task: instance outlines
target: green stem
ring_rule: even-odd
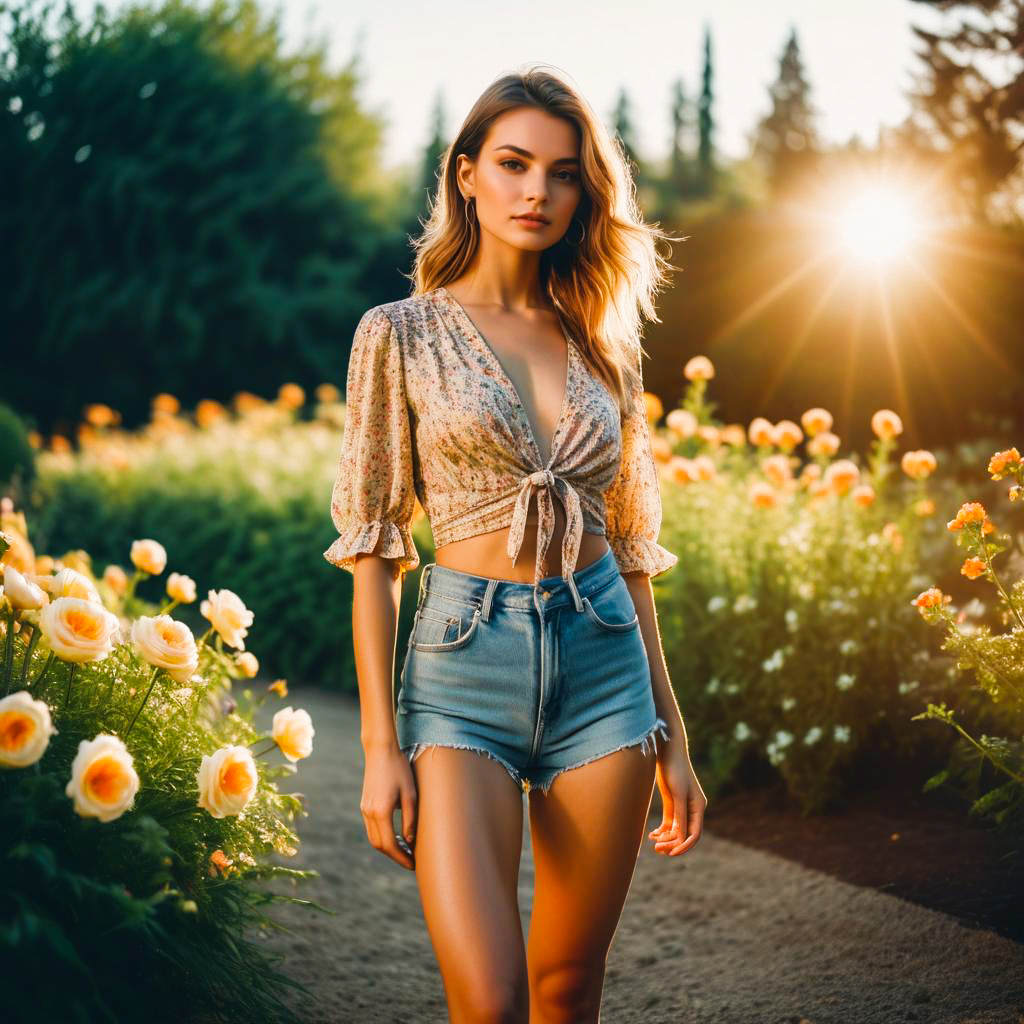
[[[142,701],[137,709],[121,740],[126,740],[140,713],[148,700],[154,686],[159,671],[159,667],[154,667],[149,687]]]
[[[275,748],[277,745],[276,741],[272,741],[270,745],[263,750],[259,751],[253,753],[254,758],[261,756],[266,753]]]
[[[29,691],[36,691],[43,679],[47,674],[49,670],[56,658],[55,652],[51,651],[46,662],[36,679],[28,687]]]
[[[66,713],[68,709],[70,700],[72,683],[77,666],[77,662],[72,662],[69,667],[67,687],[63,704],[61,709],[62,713]]]
[[[1002,764],[997,760],[983,747],[974,740],[954,719],[950,718],[948,722],[986,758],[992,762],[994,766],[999,769],[1019,783],[1024,783],[1024,776],[1016,773]]]
[[[41,632],[38,626],[32,626],[32,636],[26,653],[23,660],[20,678],[20,684],[23,689],[25,688],[28,670],[31,660],[33,654],[41,634]]]
[[[994,570],[988,550],[988,546],[984,538],[983,525],[979,527],[981,534],[981,546],[991,578],[999,590],[1011,611],[1013,613],[1023,630],[1024,628],[1024,619],[1011,600]]]
[[[15,620],[15,612],[12,606],[7,618],[6,639],[4,655],[4,673],[6,681],[6,693],[10,692],[13,658],[13,628]]]

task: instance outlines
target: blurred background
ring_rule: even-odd
[[[110,7],[82,1],[66,4],[0,4],[0,229],[4,300],[1,394],[43,438],[73,437],[86,403],[107,402],[129,427],[147,419],[153,394],[166,390],[190,407],[202,398],[226,401],[240,389],[268,397],[287,379],[309,390],[326,381],[343,387],[352,328],[365,308],[407,294],[411,247],[434,186],[440,156],[478,93],[497,75],[534,59],[551,63],[584,93],[630,153],[645,217],[686,238],[670,255],[678,271],[647,334],[649,390],[671,404],[684,389],[678,369],[692,353],[705,353],[720,370],[715,390],[723,418],[780,417],[813,402],[833,409],[837,431],[856,445],[870,437],[866,417],[881,404],[900,408],[909,444],[939,444],[1024,416],[1022,215],[1024,211],[1024,87],[1019,3],[875,1],[829,9],[798,0],[759,7],[732,0],[667,9],[663,4],[518,5],[513,19],[465,2],[316,6],[295,0],[273,7],[248,0]]]

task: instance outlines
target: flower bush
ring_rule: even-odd
[[[280,792],[276,782],[312,752],[313,725],[307,712],[289,707],[276,712],[269,737],[253,728],[253,715],[265,700],[285,697],[288,684],[279,679],[258,698],[248,687],[237,700],[232,694],[233,680],[254,678],[259,664],[243,645],[254,616],[234,592],[211,590],[201,609],[210,626],[200,638],[169,613],[197,598],[191,580],[173,572],[167,579],[167,602],[157,609],[135,596],[138,581],[163,573],[168,558],[162,544],[148,538],[131,544],[132,576],[120,569],[95,579],[85,552],[71,552],[61,560],[34,553],[24,519],[6,498],[0,511],[0,832],[0,954],[9,983],[4,1000],[5,1020],[177,1020],[205,1012],[245,1021],[298,1021],[280,998],[285,988],[306,988],[274,968],[274,960],[244,933],[278,927],[261,907],[282,898],[258,884],[276,875],[297,881],[318,875],[270,862],[269,856],[294,856],[299,841],[291,823],[303,812],[300,798]],[[265,763],[260,759],[279,748],[285,763]]]
[[[911,602],[926,621],[946,629],[942,647],[955,656],[957,670],[972,672],[976,682],[975,692],[983,695],[984,704],[975,700],[957,701],[985,731],[975,738],[947,702],[931,703],[914,720],[939,720],[954,729],[960,740],[947,766],[927,781],[930,788],[950,781],[972,795],[971,814],[991,819],[999,829],[1019,840],[1024,838],[1024,574],[1021,570],[1022,534],[1016,534],[1017,580],[1010,582],[996,570],[994,559],[1014,544],[1013,534],[999,531],[980,501],[964,502],[946,528],[956,535],[956,545],[967,554],[959,572],[970,581],[986,580],[996,592],[997,625],[967,623],[965,613],[952,608],[952,596],[935,585],[923,591]],[[1012,480],[1006,495],[1012,504],[1024,498],[1024,463],[1016,447],[993,453],[987,467],[992,480]]]
[[[923,584],[922,561],[942,569],[934,500],[951,486],[934,478],[938,458],[927,450],[896,451],[903,426],[896,411],[881,408],[871,417],[874,440],[865,458],[843,452],[829,411],[810,407],[797,421],[754,418],[748,426],[717,422],[706,390],[715,368],[700,355],[686,363],[683,401],[666,415],[657,397],[647,395],[653,450],[661,473],[664,510],[663,543],[681,556],[678,565],[656,584],[664,649],[693,750],[708,767],[708,788],[718,790],[751,774],[779,778],[806,814],[826,807],[878,768],[931,752],[907,724],[925,699],[949,692],[950,672],[928,649],[927,629],[907,600]]]

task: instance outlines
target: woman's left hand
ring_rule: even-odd
[[[671,742],[663,746],[658,756],[656,778],[663,805],[663,821],[658,828],[649,833],[649,839],[654,840],[655,852],[669,856],[676,856],[691,849],[701,836],[707,799],[696,777],[687,752],[678,742]]]

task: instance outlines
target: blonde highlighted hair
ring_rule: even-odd
[[[458,188],[456,174],[458,154],[476,162],[494,121],[508,111],[531,106],[571,122],[577,128],[580,146],[582,196],[567,235],[584,232],[578,246],[564,236],[540,255],[541,285],[594,371],[606,382],[625,416],[632,412],[640,387],[642,316],[659,323],[653,300],[674,267],[657,251],[657,241],[682,241],[643,221],[635,197],[635,186],[622,144],[610,135],[584,98],[544,65],[530,65],[523,72],[500,76],[477,99],[453,142],[444,152],[436,194],[421,235],[414,240],[413,294],[423,294],[462,276],[474,257],[479,244],[479,221],[466,219],[466,202]]]

